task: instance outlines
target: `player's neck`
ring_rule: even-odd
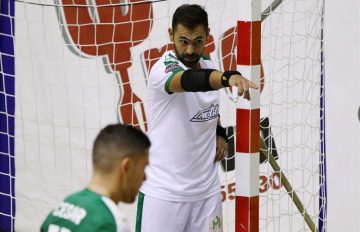
[[[195,64],[188,68],[194,69],[192,70],[197,70],[201,69],[200,63],[199,62]]]
[[[105,196],[111,199],[116,203],[118,202],[118,199],[115,199],[115,197],[112,191],[114,183],[111,179],[111,176],[105,176],[98,174],[93,174],[93,175],[88,186],[86,187],[90,190],[100,195]]]

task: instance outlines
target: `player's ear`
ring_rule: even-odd
[[[208,41],[210,34],[210,28],[208,26],[206,33],[207,38],[206,38]]]
[[[173,28],[169,27],[168,31],[169,37],[171,42],[174,42],[174,33]]]
[[[126,157],[122,159],[119,162],[119,166],[118,166],[122,174],[123,173],[128,173],[131,168],[131,164],[132,160],[128,157]]]

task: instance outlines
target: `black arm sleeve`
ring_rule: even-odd
[[[214,70],[213,69],[209,69],[193,70],[189,69],[184,72],[181,77],[181,85],[184,90],[188,92],[203,92],[215,90],[211,86],[209,80],[211,74]]]

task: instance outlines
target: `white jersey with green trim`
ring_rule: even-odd
[[[214,163],[216,148],[216,128],[219,109],[219,91],[197,92],[186,92],[172,93],[168,91],[170,81],[177,72],[188,69],[176,56],[173,51],[168,51],[154,64],[148,77],[147,98],[145,109],[147,115],[148,135],[152,144],[150,150],[149,164],[146,170],[146,179],[141,188],[141,192],[152,197],[169,201],[188,202],[206,199],[220,192],[220,187],[218,173],[218,163]],[[212,62],[208,59],[202,57],[199,62],[202,69],[214,69]]]

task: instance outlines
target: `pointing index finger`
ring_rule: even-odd
[[[249,87],[251,88],[258,89],[258,86],[253,82],[249,81]]]

